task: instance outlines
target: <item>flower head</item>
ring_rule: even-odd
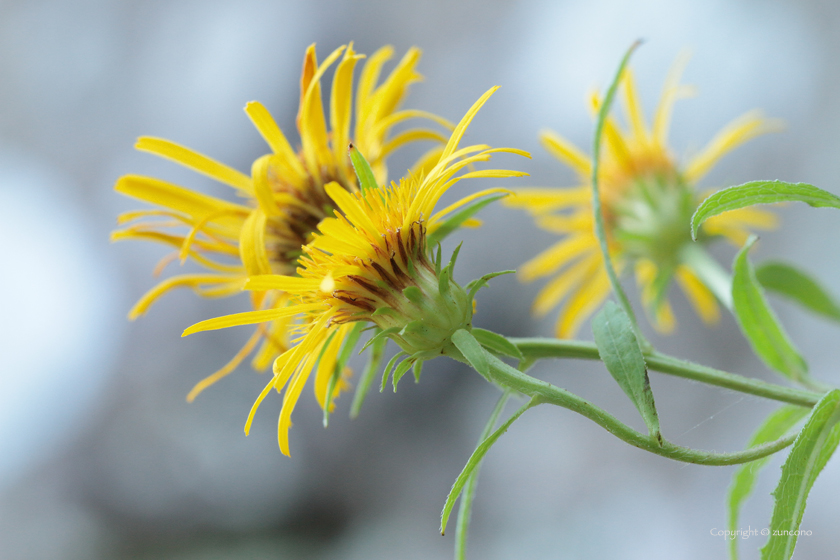
[[[286,307],[264,312],[252,312],[203,321],[186,330],[184,334],[242,324],[251,324],[284,316],[301,316],[294,346],[278,357],[274,364],[274,377],[257,399],[246,424],[248,430],[258,405],[272,388],[285,391],[278,431],[281,452],[289,454],[288,433],[292,411],[311,372],[315,370],[315,394],[322,407],[330,407],[335,393],[330,393],[330,379],[342,375],[335,367],[338,351],[356,324],[372,323],[398,344],[407,358],[401,366],[403,372],[411,365],[441,354],[452,344],[450,337],[456,330],[470,327],[473,313],[472,297],[451,278],[451,266],[441,269],[439,259],[430,258],[428,237],[441,227],[450,213],[483,196],[503,191],[497,188],[477,192],[435,213],[439,197],[460,180],[469,178],[521,176],[525,173],[507,170],[478,170],[456,175],[463,168],[489,159],[495,151],[528,155],[518,150],[480,145],[457,148],[468,125],[495,87],[477,101],[455,129],[435,166],[386,186],[350,193],[337,183],[327,184],[326,191],[338,205],[333,217],[322,220],[312,241],[303,248],[296,275],[259,275],[248,278],[246,290],[280,290],[290,295]],[[340,380],[332,385],[341,390]]]
[[[624,72],[620,85],[629,127],[625,130],[611,116],[604,124],[604,147],[599,174],[600,193],[610,255],[618,270],[634,270],[644,303],[658,329],[667,333],[675,324],[666,296],[671,280],[676,280],[701,318],[708,323],[717,321],[719,309],[706,280],[710,262],[691,240],[689,224],[694,208],[708,193],[698,191],[695,185],[725,154],[754,137],[779,128],[778,122],[764,118],[758,111],[749,112],[726,126],[686,165],[679,165],[666,144],[673,103],[691,91],[678,82],[682,64],[678,63],[667,80],[651,126],[645,121],[630,69]],[[570,189],[524,189],[505,201],[507,205],[525,208],[533,215],[538,226],[562,236],[561,240],[523,265],[520,274],[526,282],[542,277],[553,277],[535,299],[534,312],[544,314],[565,299],[566,303],[558,319],[556,331],[558,337],[573,336],[582,323],[608,296],[610,285],[594,231],[591,198],[591,160],[571,143],[552,132],[543,132],[540,137],[545,149],[579,174],[581,185]],[[707,243],[720,235],[739,245],[748,237],[748,228],[772,228],[775,224],[775,214],[752,208],[725,213],[705,223],[701,243]],[[597,112],[601,100],[594,95],[590,103]]]
[[[379,182],[385,182],[387,155],[402,145],[419,140],[433,140],[444,144],[447,138],[432,130],[419,127],[391,136],[393,126],[415,117],[427,118],[451,128],[448,121],[419,110],[398,110],[410,84],[422,78],[415,69],[420,57],[420,50],[412,47],[383,82],[377,85],[383,66],[394,53],[391,47],[380,48],[364,65],[356,92],[355,128],[351,136],[353,74],[357,61],[365,57],[356,53],[351,44],[337,48],[319,65],[313,44],[306,51],[301,79],[301,94],[297,125],[302,146],[296,152],[262,103],[248,102],[245,111],[272,151],[254,161],[250,176],[176,143],[158,138],[141,137],[136,148],[174,161],[232,187],[240,198],[237,203],[202,194],[155,178],[133,175],[120,178],[114,190],[157,206],[157,209],[125,213],[120,218],[120,224],[149,217],[163,220],[135,223],[113,234],[112,239],[144,239],[172,245],[177,251],[160,262],[156,274],[174,259],[191,259],[210,272],[176,275],[161,282],[141,298],[128,315],[132,319],[144,313],[154,301],[173,288],[186,286],[205,297],[223,297],[241,292],[247,275],[294,273],[302,246],[310,241],[319,223],[337,206],[324,187],[335,183],[344,192],[357,192],[359,188],[346,150],[350,139],[370,157],[372,170]],[[262,370],[288,346],[288,318],[279,318],[266,326],[262,324],[233,360],[196,386],[187,399],[232,370],[262,342],[252,364]],[[289,295],[277,291],[252,293],[253,309],[285,308]],[[329,128],[322,103],[321,80],[329,68],[335,63],[329,107]],[[423,168],[438,158],[440,147],[423,156],[417,166]]]

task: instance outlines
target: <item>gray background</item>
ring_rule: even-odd
[[[186,292],[171,293],[134,324],[124,319],[132,303],[154,283],[150,270],[166,249],[143,243],[108,244],[116,213],[140,206],[112,192],[114,180],[126,172],[157,176],[221,196],[228,193],[208,180],[131,148],[137,135],[154,135],[180,142],[246,171],[267,149],[240,109],[251,99],[262,100],[293,139],[300,64],[306,45],[317,41],[319,56],[352,39],[363,54],[390,42],[400,55],[415,43],[425,51],[419,68],[427,80],[414,86],[408,104],[457,120],[490,85],[503,86],[476,118],[466,140],[533,151],[533,162],[501,157],[495,161],[533,175],[504,185],[573,185],[576,177],[540,149],[536,133],[547,126],[588,147],[592,125],[585,101],[588,91],[604,87],[624,49],[638,36],[647,40],[633,61],[648,116],[670,65],[682,48],[694,52],[683,82],[698,85],[700,96],[677,104],[671,137],[674,151],[684,161],[728,121],[755,106],[787,122],[786,132],[756,140],[725,158],[700,186],[722,186],[760,178],[807,181],[837,193],[839,129],[837,3],[815,1],[665,2],[574,1],[470,2],[170,2],[29,0],[0,2],[0,314],[0,559],[198,558],[449,558],[455,533],[442,537],[436,532],[445,496],[472,449],[498,394],[475,374],[443,359],[428,364],[419,386],[405,380],[398,393],[371,394],[358,421],[348,421],[346,396],[326,431],[309,389],[295,411],[290,460],[276,446],[277,395],[263,403],[250,438],[242,434],[244,417],[266,379],[244,367],[187,406],[183,398],[194,383],[226,361],[248,337],[247,328],[179,338],[180,330],[198,320],[242,309],[245,299],[203,301]],[[726,543],[709,532],[725,525],[724,496],[732,468],[685,466],[631,448],[569,411],[542,407],[526,414],[490,452],[482,473],[470,542],[471,558],[723,558]],[[716,450],[740,449],[772,403],[654,374],[652,380],[666,437],[681,444]],[[779,210],[784,229],[764,235],[755,257],[782,256],[804,266],[840,294],[836,216],[830,211],[789,206]],[[459,235],[465,242],[456,277],[463,282],[489,271],[516,267],[552,240],[519,212],[496,206],[485,213],[486,227]],[[653,340],[665,351],[754,377],[774,378],[750,353],[731,317],[706,330],[676,291],[677,335]],[[504,276],[479,295],[476,323],[509,335],[551,335],[554,316],[534,321],[527,310],[538,288]],[[569,361],[542,364],[533,373],[586,397],[641,429],[636,413],[600,365]],[[815,486],[804,520],[798,558],[826,558],[840,545],[836,527],[840,474],[834,460]],[[778,312],[819,378],[836,384],[836,328],[777,301]],[[744,513],[742,528],[767,526],[781,457],[769,465]],[[417,154],[407,149],[390,161],[395,178]],[[742,542],[745,558],[756,558],[762,538]],[[453,195],[499,184],[472,182]],[[734,251],[722,246],[716,254],[727,264]]]

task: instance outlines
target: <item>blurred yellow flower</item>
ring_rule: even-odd
[[[271,389],[285,390],[278,428],[279,447],[284,454],[289,455],[288,429],[291,425],[291,415],[309,375],[315,370],[315,393],[321,408],[329,407],[344,383],[335,367],[340,348],[354,326],[362,322],[372,323],[399,345],[406,356],[402,371],[418,362],[440,355],[451,343],[452,332],[470,326],[473,312],[472,299],[429,255],[426,237],[440,227],[447,215],[482,196],[506,191],[496,188],[475,193],[434,213],[439,197],[461,179],[489,177],[494,178],[524,176],[522,172],[495,169],[472,171],[456,176],[462,168],[490,159],[492,153],[505,152],[529,156],[520,150],[479,145],[457,148],[468,125],[496,87],[482,96],[459,123],[441,153],[438,163],[427,171],[409,175],[398,184],[352,193],[335,181],[326,185],[326,192],[338,206],[334,216],[321,221],[311,242],[303,248],[296,276],[271,274],[251,276],[244,287],[254,291],[279,290],[288,294],[289,304],[284,308],[235,314],[201,322],[185,330],[185,334],[294,316],[303,318],[294,329],[297,335],[294,346],[284,352],[274,362],[274,376],[256,400],[246,423],[247,434],[258,406]]]
[[[177,250],[163,259],[154,272],[157,276],[170,261],[191,259],[210,272],[175,275],[159,283],[139,300],[128,315],[132,319],[144,314],[152,303],[174,287],[187,287],[204,297],[224,297],[240,293],[248,275],[293,274],[303,244],[308,243],[318,224],[337,206],[325,189],[327,183],[338,184],[344,193],[359,191],[347,151],[351,136],[353,73],[357,61],[365,57],[354,52],[352,44],[335,49],[319,66],[313,44],[306,51],[301,79],[301,93],[297,123],[302,148],[296,152],[264,106],[256,101],[247,104],[245,111],[272,151],[254,161],[250,176],[172,141],[148,137],[139,138],[135,148],[166,158],[232,187],[241,200],[233,203],[147,176],[130,175],[119,178],[114,190],[152,204],[159,208],[125,213],[117,220],[122,224],[145,218],[159,218],[163,220],[136,222],[113,233],[112,240],[138,239],[162,242]],[[386,46],[374,53],[365,64],[357,88],[353,142],[368,157],[378,183],[386,181],[386,157],[398,147],[421,139],[446,143],[446,136],[425,128],[410,129],[391,137],[392,127],[409,119],[423,117],[450,129],[452,125],[440,117],[419,110],[398,110],[411,84],[422,79],[415,69],[421,54],[418,48],[411,48],[383,82],[377,85],[383,65],[393,56],[393,49]],[[277,355],[288,349],[288,317],[284,316],[258,328],[238,354],[228,364],[198,384],[187,397],[190,401],[202,390],[233,370],[261,343],[252,363],[256,369],[265,369]],[[285,309],[290,297],[285,292],[273,291],[252,291],[253,309]],[[332,80],[329,111],[330,127],[327,127],[320,82],[328,68],[338,61]],[[416,165],[422,169],[436,161],[441,151],[439,146],[429,151]]]
[[[705,251],[691,242],[689,225],[692,212],[708,192],[700,193],[694,185],[727,153],[754,137],[780,128],[780,122],[765,118],[759,111],[748,112],[725,127],[686,165],[678,165],[666,143],[674,101],[691,93],[691,89],[678,83],[684,61],[679,59],[666,81],[650,128],[644,117],[630,69],[622,75],[620,87],[629,126],[625,130],[611,116],[605,123],[599,182],[609,251],[618,271],[634,270],[644,306],[657,330],[667,333],[676,325],[666,294],[672,280],[676,280],[703,321],[714,324],[720,315],[714,294],[722,297],[713,278],[718,274]],[[566,299],[556,325],[556,335],[562,338],[574,336],[583,321],[599,307],[611,289],[594,230],[591,197],[591,159],[565,139],[549,130],[540,134],[541,143],[552,154],[575,171],[581,179],[578,187],[564,189],[544,188],[517,189],[517,196],[506,198],[505,204],[529,210],[539,227],[562,236],[561,240],[523,265],[519,272],[523,281],[552,277],[534,301],[533,311],[542,316]],[[775,215],[764,210],[749,208],[723,214],[705,222],[700,241],[705,243],[720,235],[739,246],[746,240],[749,228],[771,229],[776,223]],[[594,94],[589,101],[596,113],[601,101]]]

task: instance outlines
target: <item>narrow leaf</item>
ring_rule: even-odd
[[[537,404],[533,398],[532,400],[522,407],[492,434],[481,442],[472,454],[464,468],[457,478],[448,496],[442,512],[441,521],[441,534],[444,535],[445,531],[451,511],[465,484],[473,472],[478,466],[483,458],[492,446],[526,410]]]
[[[456,542],[455,547],[457,560],[462,560],[466,558],[466,546],[467,536],[470,520],[472,504],[475,495],[481,464],[480,460],[469,477],[464,490],[460,504],[456,524]],[[479,438],[479,444],[488,438],[495,427],[497,421],[510,395],[510,391],[505,391],[500,398],[490,416]]]
[[[468,205],[458,212],[452,215],[438,225],[438,226],[427,238],[427,244],[433,245],[441,241],[466,221],[472,217],[479,211],[491,203],[506,196],[506,194],[500,194],[485,198]]]
[[[624,310],[612,301],[607,301],[604,307],[593,319],[592,326],[595,341],[601,358],[610,373],[637,408],[649,430],[649,434],[661,443],[662,441],[656,409],[645,362],[631,322]]]
[[[825,395],[814,408],[807,422],[794,443],[790,453],[782,469],[782,476],[774,493],[775,499],[774,510],[770,525],[770,537],[762,550],[762,560],[789,560],[793,554],[808,495],[817,477],[835,450],[840,439],[840,390],[834,389]]]
[[[470,282],[466,285],[466,289],[468,292],[468,297],[470,300],[474,298],[476,293],[483,287],[486,285],[489,280],[502,275],[515,273],[515,270],[506,270],[487,274],[477,279]]]
[[[734,533],[738,529],[740,509],[743,503],[751,494],[760,471],[769,460],[769,456],[742,465],[735,471],[728,493],[729,522],[728,529]],[[773,412],[758,429],[750,440],[748,447],[755,447],[781,438],[810,411],[806,408],[791,406],[784,406]],[[731,560],[738,560],[738,539],[733,538],[729,540],[730,556]]]
[[[410,359],[406,359],[397,367],[395,371],[392,379],[393,387],[394,392],[396,393],[398,383],[404,374],[414,365],[414,361]]]
[[[464,329],[459,329],[452,334],[451,339],[456,347],[475,370],[485,377],[489,376],[489,363],[485,351],[473,335],[468,331]]]
[[[478,342],[486,348],[494,352],[515,358],[519,360],[524,359],[518,348],[505,337],[492,331],[478,328],[473,328],[472,333]]]
[[[729,211],[758,204],[797,201],[806,203],[813,207],[827,207],[840,208],[840,198],[828,192],[806,183],[791,183],[775,180],[771,181],[763,180],[749,182],[744,184],[725,188],[713,194],[704,200],[699,206],[692,217],[691,224],[692,236],[695,240],[700,225],[710,217]]]
[[[369,355],[368,363],[363,371],[356,389],[350,411],[350,417],[355,418],[357,417],[368,392],[379,369],[382,363],[385,348],[387,344],[387,338],[378,338],[373,341]]]
[[[415,383],[419,383],[423,364],[425,360],[417,359],[414,364],[413,369],[413,374],[415,381]]]
[[[394,355],[391,359],[387,364],[383,372],[380,390],[380,392],[383,392],[386,386],[389,375],[392,369],[395,365],[399,359],[406,355],[406,352],[401,351]]]
[[[796,381],[802,381],[807,376],[807,365],[786,334],[766,300],[753,268],[747,257],[748,252],[756,238],[752,236],[738,254],[733,265],[733,306],[735,314],[742,331],[752,347],[756,355],[760,357],[767,366],[781,373],[790,379]]]
[[[819,283],[806,273],[785,263],[773,261],[764,263],[756,268],[756,277],[763,287],[787,298],[797,303],[808,310],[833,320],[840,321],[840,306],[836,301]]]
[[[369,189],[377,189],[378,187],[376,180],[368,162],[358,149],[351,143],[349,147],[349,152],[350,158],[358,179],[361,191],[363,194]]]
[[[628,298],[619,280],[609,251],[599,186],[600,174],[601,151],[604,129],[607,122],[611,106],[621,81],[622,76],[632,54],[642,42],[636,41],[628,49],[622,59],[610,85],[598,110],[593,141],[593,150],[591,172],[592,209],[593,213],[594,231],[603,259],[605,269],[613,292],[616,296],[624,310],[636,335],[637,342],[646,348],[650,348],[650,344],[644,337],[639,329],[635,314]]]

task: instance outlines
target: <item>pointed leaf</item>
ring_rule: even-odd
[[[395,371],[392,379],[393,387],[395,394],[397,390],[397,385],[404,374],[414,365],[414,361],[410,359],[406,359],[397,367]]]
[[[763,287],[781,295],[797,303],[808,310],[833,320],[840,321],[840,306],[833,297],[819,283],[806,273],[790,265],[780,262],[766,262],[756,268],[756,277]]]
[[[390,373],[392,369],[400,358],[407,355],[406,352],[401,351],[394,355],[391,359],[386,365],[385,370],[384,368],[381,384],[380,392],[384,391]]]
[[[601,358],[608,370],[639,411],[652,437],[662,442],[659,426],[659,421],[644,359],[630,320],[622,308],[610,300],[593,320],[592,327],[595,340]]]
[[[485,198],[470,204],[458,212],[450,216],[437,227],[427,238],[428,245],[433,245],[445,239],[447,236],[482,209],[491,203],[508,195],[506,194],[500,194]]]
[[[441,517],[441,534],[444,534],[452,508],[473,471],[477,468],[483,458],[492,446],[526,410],[538,403],[533,399],[521,408],[499,428],[479,444],[473,453],[462,471],[457,478],[447,498]]]
[[[464,329],[458,329],[451,337],[452,342],[474,369],[486,378],[489,374],[489,363],[485,351],[473,335],[468,331]]]
[[[748,252],[756,239],[752,236],[738,254],[733,265],[733,309],[741,329],[756,354],[769,367],[796,381],[802,381],[807,375],[807,365],[786,334],[766,300],[753,268],[747,257]]]
[[[478,342],[487,349],[497,353],[512,357],[522,361],[523,357],[518,348],[505,337],[492,331],[473,327],[472,333]]]
[[[473,299],[478,291],[487,284],[489,280],[502,275],[515,273],[515,270],[506,270],[487,274],[466,284],[466,289],[468,292],[468,296],[469,300]]]
[[[840,440],[840,390],[834,389],[825,395],[814,408],[807,422],[797,438],[783,467],[781,479],[774,493],[775,499],[774,510],[770,525],[770,537],[762,550],[762,560],[789,560],[793,554],[808,495],[817,477],[835,450]]]
[[[363,194],[369,189],[377,189],[378,185],[368,162],[358,149],[351,143],[349,147],[349,152],[350,158],[358,179],[360,188]]]
[[[419,359],[415,361],[413,368],[413,374],[415,381],[415,383],[419,383],[423,364],[425,360]]]
[[[735,471],[728,493],[729,522],[728,528],[734,535],[739,525],[739,515],[742,504],[751,494],[760,471],[769,460],[769,456],[742,465]],[[809,409],[793,406],[784,406],[772,413],[759,428],[750,440],[748,447],[753,447],[774,441],[782,437],[808,413]],[[738,560],[738,539],[729,539],[730,555],[731,560]]]
[[[356,389],[350,411],[350,417],[355,418],[357,417],[371,385],[382,363],[385,348],[387,344],[387,338],[378,338],[372,342],[368,363],[363,371]]]
[[[804,202],[813,207],[827,207],[840,208],[840,198],[828,192],[806,183],[791,183],[775,180],[771,181],[763,180],[749,182],[744,184],[723,189],[706,198],[699,206],[692,217],[691,224],[692,237],[696,239],[697,232],[701,224],[709,218],[725,212],[758,204],[797,201]]]

